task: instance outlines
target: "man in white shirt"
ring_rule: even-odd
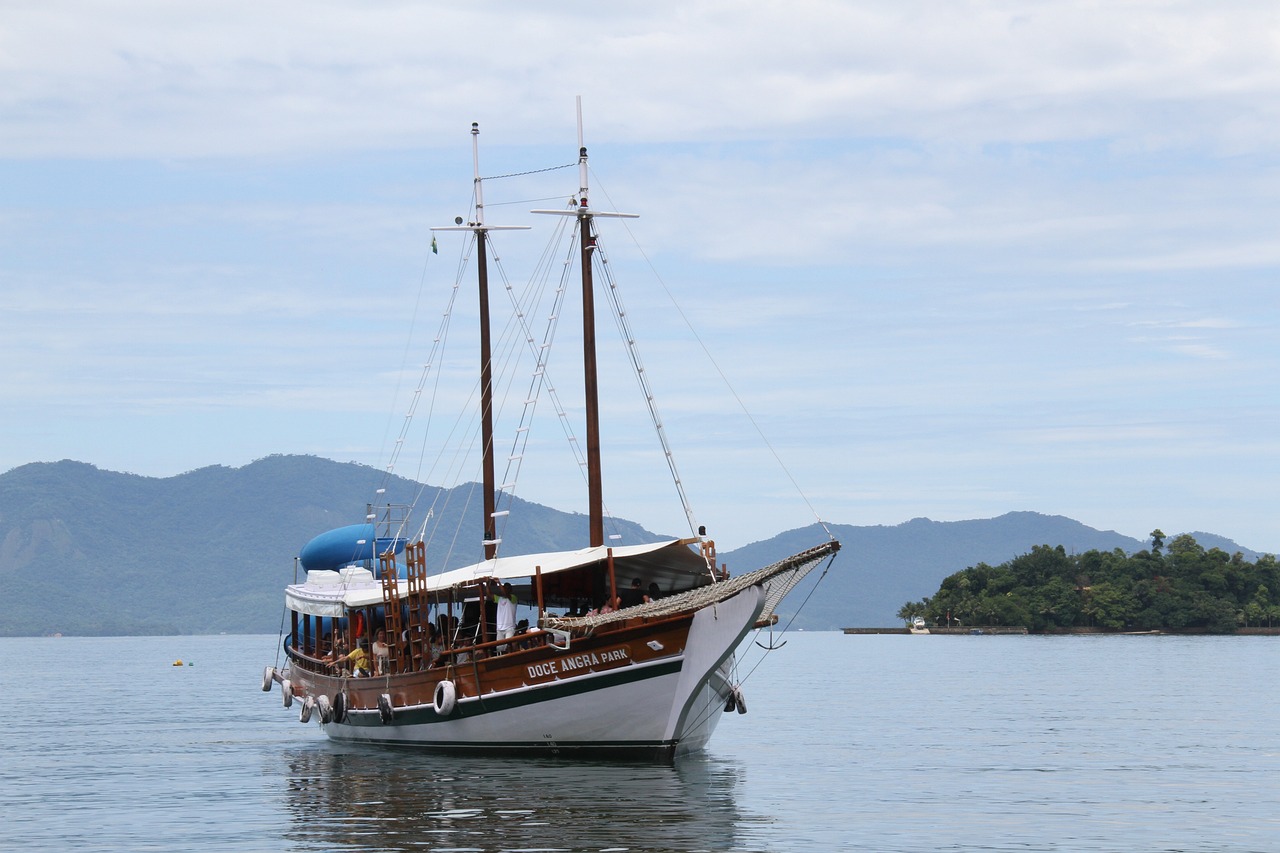
[[[496,639],[501,640],[510,639],[515,634],[517,598],[513,592],[511,584],[507,582],[502,584],[502,594],[493,596],[497,604],[496,621]],[[504,653],[508,650],[508,646],[504,644],[498,647],[498,653]]]

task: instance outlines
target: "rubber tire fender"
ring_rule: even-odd
[[[264,667],[263,678],[263,683],[262,688],[263,692],[270,692],[274,678],[275,669],[271,666]]]
[[[283,707],[290,708],[293,702],[294,696],[293,687],[290,679],[283,679],[281,682],[281,690],[283,697]]]
[[[340,691],[334,694],[332,701],[332,722],[341,724],[346,720],[347,712],[347,698],[344,692]]]
[[[442,680],[437,684],[433,697],[433,709],[438,716],[449,716],[453,711],[456,705],[456,688],[454,682],[447,680]]]
[[[394,709],[390,695],[385,693],[379,695],[378,703],[378,707],[381,720],[383,724],[388,724],[392,722],[394,718]]]

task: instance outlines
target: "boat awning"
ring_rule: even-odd
[[[662,589],[690,587],[707,574],[707,566],[700,554],[690,547],[697,539],[679,539],[647,544],[611,547],[607,546],[497,558],[428,577],[428,590],[444,590],[483,578],[495,578],[521,585],[540,571],[545,576],[605,563],[611,549],[617,578],[643,577],[648,582],[657,582]],[[286,587],[286,606],[291,610],[316,616],[342,616],[345,609],[366,607],[383,603],[382,585],[366,569],[347,568],[340,571],[310,571],[305,583]]]

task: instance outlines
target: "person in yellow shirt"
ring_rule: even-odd
[[[357,645],[349,654],[347,657],[353,676],[360,677],[365,677],[371,674],[370,659],[368,654],[362,645]]]

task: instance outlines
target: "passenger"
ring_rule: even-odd
[[[386,633],[384,629],[379,629],[376,633],[372,649],[374,660],[374,673],[380,676],[388,674],[389,670],[389,659],[390,649],[386,641]]]
[[[344,662],[348,665],[344,669],[344,675],[348,669],[353,677],[367,677],[370,673],[370,666],[369,655],[361,645],[357,645],[354,649],[337,662]]]
[[[620,597],[622,607],[629,607],[641,604],[644,596],[641,579],[637,577],[632,580],[630,588],[624,591]]]
[[[441,638],[441,634],[435,623],[428,623],[428,647],[425,666],[429,667],[438,665],[443,651],[443,644]]]
[[[650,582],[647,593],[644,598],[644,603],[649,603],[655,601],[661,597],[660,590],[656,582]]]
[[[513,592],[511,584],[507,582],[502,585],[501,596],[495,594],[492,599],[497,603],[496,622],[496,640],[504,640],[511,638],[515,632],[517,598]],[[508,645],[504,644],[497,647],[498,653],[505,653],[508,649]]]
[[[329,665],[332,669],[337,670],[343,675],[349,674],[343,666],[347,658],[347,651],[344,638],[340,635],[333,640],[330,650],[321,660]]]

